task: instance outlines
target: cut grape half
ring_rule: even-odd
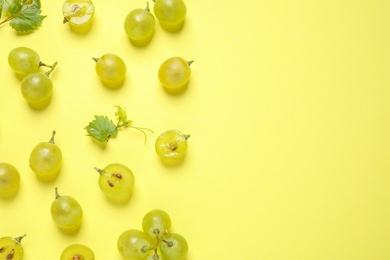
[[[72,244],[67,247],[62,251],[61,255],[60,260],[73,260],[77,259],[84,260],[94,260],[95,258],[93,251],[88,247],[82,244]]]
[[[94,4],[89,0],[66,0],[63,4],[62,10],[64,18],[63,23],[69,23],[73,29],[78,29],[79,32],[83,32],[90,29],[93,19],[95,11]]]

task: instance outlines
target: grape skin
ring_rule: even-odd
[[[123,232],[118,238],[117,242],[117,246],[118,250],[122,257],[126,259],[137,260],[143,260],[146,255],[147,257],[147,249],[149,249],[151,245],[149,239],[145,233],[139,230],[135,229],[131,229]]]
[[[10,198],[14,196],[15,196],[19,189],[20,183],[20,176],[19,172],[16,167],[8,163],[0,163],[0,197],[5,198]]]
[[[186,257],[189,249],[188,244],[184,237],[182,235],[175,233],[168,233],[164,238],[162,244],[161,242],[160,250],[164,260],[184,260]]]
[[[187,9],[185,4],[183,0],[156,0],[154,6],[154,13],[160,23],[167,26],[171,25],[177,25],[181,23],[185,20]]]
[[[38,53],[32,49],[25,47],[19,47],[12,49],[8,56],[8,61],[9,65],[14,72],[18,74],[25,75],[32,73],[34,73],[38,71],[40,64],[40,57]]]
[[[49,101],[52,95],[53,91],[53,85],[52,81],[46,74],[41,72],[36,72],[38,73],[33,73],[28,75],[22,80],[21,87],[21,93],[28,103],[33,104],[37,104]]]
[[[155,209],[150,211],[144,216],[144,217],[142,221],[142,226],[143,230],[146,234],[150,236],[151,239],[156,240],[157,237],[161,238],[164,234],[165,232],[169,232],[170,230],[171,224],[171,220],[168,214],[164,211],[160,209]],[[156,235],[155,230],[159,230],[157,234]]]
[[[94,58],[95,62],[96,60],[95,70],[98,76],[107,86],[116,87],[122,85],[126,74],[126,65],[122,59],[118,56],[114,54],[105,54],[99,58]]]

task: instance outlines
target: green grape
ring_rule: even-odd
[[[131,11],[126,17],[124,23],[124,29],[129,38],[135,43],[139,43],[141,45],[148,43],[151,39],[154,33],[155,27],[155,20],[154,16],[150,13],[149,6],[148,1],[146,9],[138,8]]]
[[[37,72],[29,74],[25,77],[23,79],[21,83],[21,92],[23,96],[29,104],[36,105],[38,106],[43,104],[47,104],[51,98],[53,91],[53,85],[52,81],[49,77],[51,72],[53,71],[57,64],[57,61],[51,66],[51,69],[45,73],[41,72]]]
[[[10,236],[0,238],[0,259],[3,260],[19,260],[23,258],[24,252],[23,245],[22,247],[21,240],[27,235],[24,235],[16,238],[12,237],[8,237]]]
[[[51,216],[53,220],[58,227],[65,232],[69,233],[73,233],[77,231],[80,227],[82,222],[83,216],[83,211],[80,205],[77,200],[70,196],[64,195],[66,196],[60,196],[56,187],[55,190],[55,199],[51,205]]]
[[[47,142],[41,142],[34,147],[30,155],[29,161],[29,165],[33,172],[35,172],[40,179],[44,180],[51,180],[55,179],[58,175],[62,164],[62,152],[58,145],[54,141],[54,137],[57,131],[53,131],[51,139]]]
[[[93,251],[88,247],[82,244],[72,244],[65,248],[62,252],[60,258],[60,260],[94,260],[95,258]]]
[[[184,260],[186,257],[189,249],[188,244],[184,237],[179,234],[175,233],[170,233],[166,235],[165,235],[161,243],[160,248],[161,253],[164,259],[165,260]]]
[[[40,57],[38,53],[32,49],[25,47],[19,47],[12,49],[8,56],[8,61],[9,65],[14,72],[18,74],[25,75],[37,72],[40,66]]]
[[[160,67],[158,73],[158,78],[161,84],[166,88],[170,90],[179,90],[185,87],[190,79],[191,71],[190,66],[194,61],[187,61],[182,58],[178,57],[172,57],[163,62]]]
[[[91,28],[93,19],[95,11],[94,5],[92,1],[88,0],[66,0],[63,4],[62,8],[63,16],[64,16],[63,23],[69,23],[72,29],[75,29],[76,31],[83,32]]]
[[[159,240],[166,233],[170,231],[171,224],[171,220],[168,214],[164,211],[160,209],[155,209],[150,211],[144,216],[144,217],[142,221],[142,227],[144,232],[151,237],[153,241],[155,240]]]
[[[18,170],[12,165],[8,163],[0,163],[0,197],[5,198],[9,198],[14,196],[18,192],[20,184],[20,175]]]
[[[154,9],[154,13],[156,17],[162,26],[167,29],[173,29],[171,30],[179,29],[183,23],[185,19],[187,10],[185,4],[183,0],[155,0]]]
[[[98,76],[106,86],[112,87],[116,87],[121,86],[125,78],[126,72],[126,65],[122,59],[118,56],[114,54],[105,54],[99,58],[92,58],[96,62],[95,69]]]
[[[184,159],[186,152],[188,144],[187,145],[187,140],[191,135],[186,135],[177,130],[167,130],[160,135],[156,140],[155,145],[155,149],[158,156],[166,162],[179,162]]]
[[[131,260],[143,260],[147,256],[150,249],[151,244],[147,235],[143,232],[139,230],[135,229],[131,229],[123,232],[118,238],[117,243],[117,247],[119,252],[123,258]]]
[[[101,190],[109,199],[115,202],[121,203],[126,201],[130,198],[132,193],[135,180],[132,172],[129,168],[122,164],[118,163],[113,163],[108,165],[103,169],[95,168],[99,173],[99,179],[98,183]]]

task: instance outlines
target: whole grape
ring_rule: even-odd
[[[60,258],[60,260],[93,260],[95,259],[94,252],[88,247],[82,244],[74,244],[67,246],[62,252]]]
[[[8,61],[9,65],[14,72],[18,74],[25,75],[37,72],[40,66],[40,57],[38,53],[34,50],[30,48],[24,47],[18,47],[11,50],[11,51],[8,56]]]
[[[184,260],[186,257],[189,249],[188,244],[186,240],[182,235],[175,233],[170,233],[165,236],[161,243],[160,248],[161,253],[164,259],[165,260]]]
[[[149,5],[147,1],[147,5],[146,9],[137,8],[128,13],[125,19],[124,24],[124,29],[127,35],[134,44],[138,45],[144,45],[148,43],[151,39],[154,33],[155,27],[155,18],[150,12]]]
[[[135,229],[131,229],[123,232],[118,238],[117,242],[117,246],[118,250],[122,257],[126,259],[137,260],[143,260],[147,256],[148,252],[151,247],[150,241],[147,235],[143,232],[139,230]]]
[[[67,195],[63,196],[60,196],[56,187],[55,189],[55,199],[51,205],[51,216],[56,225],[62,230],[67,233],[73,233],[77,231],[80,227],[82,222],[83,216],[83,211],[80,205],[77,200],[72,197]]]
[[[126,166],[122,164],[118,163],[113,163],[108,165],[103,169],[94,168],[99,172],[99,186],[102,192],[111,200],[118,203],[122,203],[128,201],[132,193],[135,180],[132,171]]]
[[[171,90],[182,90],[187,84],[190,78],[191,74],[191,70],[190,66],[194,61],[187,61],[180,57],[172,57],[163,62],[160,67],[158,71],[158,78],[160,82],[166,89]]]
[[[17,238],[7,236],[5,237],[1,237],[0,240],[0,259],[5,260],[20,260],[23,258],[24,252],[23,245],[22,247],[21,240],[27,235],[22,235],[24,236],[16,237]]]
[[[159,21],[163,28],[174,31],[180,29],[184,22],[186,16],[187,10],[186,6],[183,0],[155,0],[154,9],[154,13],[158,21]]]
[[[98,76],[105,85],[109,87],[117,87],[121,86],[125,78],[126,72],[126,65],[122,59],[118,56],[114,54],[105,54],[99,58],[92,58],[96,62],[95,69]]]
[[[22,79],[21,86],[21,92],[26,101],[30,104],[37,107],[41,106],[45,106],[50,101],[53,91],[53,85],[52,81],[49,77],[50,73],[53,71],[57,64],[57,62],[52,65],[50,70],[45,73],[41,72],[37,72],[29,74]]]
[[[20,183],[20,175],[18,170],[12,165],[8,163],[0,163],[0,197],[5,198],[9,198],[15,196],[19,189]]]
[[[51,139],[47,142],[41,142],[34,147],[30,155],[29,161],[29,165],[33,172],[37,174],[37,176],[43,180],[52,180],[56,178],[58,174],[62,164],[62,152],[59,146],[54,142],[54,138],[57,131],[53,131]]]
[[[180,162],[184,159],[187,149],[188,145],[187,140],[190,136],[183,133],[177,130],[172,129],[164,132],[157,138],[155,144],[155,148],[156,152],[161,159],[165,162],[172,163],[176,163]]]
[[[165,233],[170,231],[171,224],[171,220],[169,215],[164,211],[160,209],[155,209],[150,211],[144,216],[144,217],[142,221],[142,226],[143,230],[153,241],[158,240],[162,237],[163,237]]]

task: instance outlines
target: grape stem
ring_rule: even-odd
[[[187,61],[187,64],[190,66],[194,61],[195,60],[189,60],[191,61]]]
[[[52,135],[49,141],[51,143],[55,144],[54,139],[56,132],[54,129],[52,132]]]
[[[51,73],[55,68],[57,66],[58,62],[56,62],[52,65],[48,67],[50,67],[50,70],[45,73],[46,76],[49,77]]]
[[[103,172],[103,170],[99,168],[95,167],[93,168],[100,174],[104,173]]]
[[[58,192],[58,188],[56,186],[55,189],[55,199],[57,199],[61,197]]]
[[[21,243],[21,240],[27,235],[25,234],[16,238],[14,239],[19,243]]]
[[[146,4],[146,8],[144,9],[148,12],[150,12],[149,3],[147,0]]]

